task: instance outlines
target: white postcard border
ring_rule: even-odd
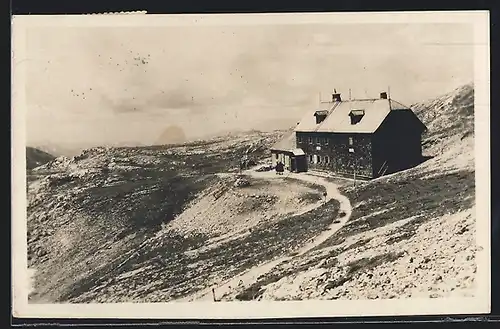
[[[330,13],[179,15],[101,15],[17,16],[13,18],[12,97],[12,254],[13,312],[16,317],[60,318],[76,318],[193,319],[253,319],[309,317],[458,314],[469,314],[488,313],[490,309],[490,169],[489,127],[490,119],[489,85],[490,81],[489,64],[489,13],[485,11],[468,12]],[[27,304],[27,282],[26,183],[26,162],[25,155],[26,137],[24,77],[27,62],[25,33],[28,28],[47,26],[139,26],[192,25],[251,25],[274,24],[327,24],[420,23],[461,23],[473,23],[475,34],[474,44],[475,74],[474,84],[475,92],[475,122],[477,242],[482,250],[476,255],[477,265],[477,292],[475,297],[467,298],[431,299],[359,300],[269,302],[211,302],[132,304]]]

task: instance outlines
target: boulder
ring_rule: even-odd
[[[250,185],[250,182],[246,179],[242,178],[238,178],[234,183],[234,187],[245,187]]]

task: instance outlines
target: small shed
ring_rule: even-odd
[[[284,164],[284,169],[293,172],[303,172],[307,171],[307,160],[305,152],[301,149],[296,147],[296,141],[295,132],[290,133],[292,134],[287,135],[281,140],[277,143],[271,148],[272,164],[274,168],[279,161]]]

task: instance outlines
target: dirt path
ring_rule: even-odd
[[[345,214],[338,223],[333,223],[324,231],[309,243],[300,248],[298,252],[294,253],[294,256],[285,256],[256,266],[218,285],[209,287],[194,294],[175,301],[213,301],[212,288],[215,288],[216,298],[219,298],[233,291],[233,287],[243,288],[248,286],[257,281],[258,277],[267,273],[280,263],[301,255],[318,246],[334,234],[347,222],[350,217],[352,209],[349,199],[338,192],[338,185],[321,177],[309,175],[306,173],[291,173],[281,176],[276,175],[274,171],[268,172],[260,172],[248,170],[243,173],[256,178],[269,179],[280,179],[288,177],[324,186],[327,192],[326,200],[336,199],[340,204],[340,208],[339,212],[344,212]],[[304,212],[312,210],[309,206]]]

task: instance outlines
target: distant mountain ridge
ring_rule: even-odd
[[[79,154],[81,151],[90,146],[80,145],[70,146],[62,145],[58,143],[48,142],[41,142],[29,144],[29,147],[35,148],[50,154],[56,157],[62,156],[71,157]]]
[[[47,163],[57,158],[53,155],[49,153],[33,147],[26,147],[26,163],[27,169],[33,169],[37,167]]]

